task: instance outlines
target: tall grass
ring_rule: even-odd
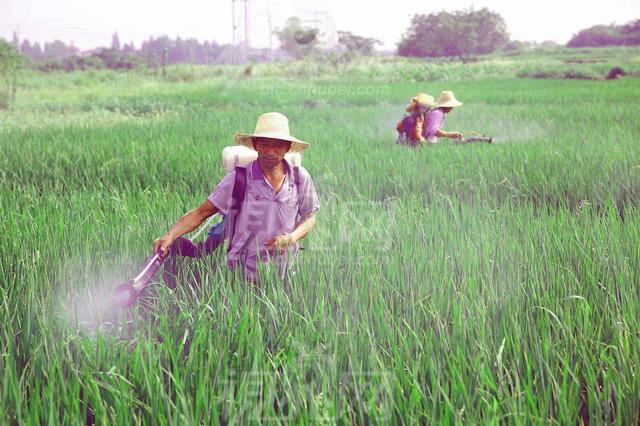
[[[0,242],[1,310],[0,359],[0,423],[243,423],[248,421],[318,423],[573,423],[588,416],[592,422],[635,423],[640,416],[638,266],[640,164],[637,79],[608,82],[511,79],[425,83],[263,79],[233,80],[208,77],[191,82],[164,83],[138,74],[31,76],[12,111],[0,113],[0,206],[4,216]],[[90,329],[79,323],[80,305],[95,303],[103,292],[134,273],[156,239],[185,211],[201,202],[223,175],[219,156],[235,131],[251,131],[259,114],[274,109],[289,115],[293,134],[313,144],[303,161],[316,183],[322,202],[317,226],[307,240],[295,275],[288,284],[273,280],[259,289],[231,284],[220,252],[204,262],[185,261],[184,285],[171,292],[159,280],[145,306]],[[435,94],[449,87],[466,105],[447,117],[446,127],[495,135],[497,144],[456,146],[444,143],[431,149],[409,150],[394,145],[394,125],[410,96],[420,89]],[[190,274],[204,276],[198,284]]]

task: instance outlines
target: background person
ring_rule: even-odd
[[[428,144],[434,144],[438,142],[438,138],[441,137],[457,139],[463,139],[463,134],[454,130],[450,132],[442,130],[446,114],[450,113],[455,108],[463,105],[464,104],[456,99],[452,91],[442,91],[432,110],[427,117],[426,124],[424,127],[424,136]]]
[[[398,132],[398,137],[396,143],[401,144],[405,144],[416,147],[425,142],[424,131],[424,126],[427,115],[435,103],[435,99],[431,96],[424,93],[419,93],[413,97],[406,110],[409,114],[404,117],[401,121],[397,123],[396,129]]]

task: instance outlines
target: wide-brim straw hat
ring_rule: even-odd
[[[454,95],[452,91],[442,91],[435,105],[435,108],[446,107],[458,107],[463,105],[463,103],[457,100]]]
[[[294,137],[290,134],[288,120],[286,116],[277,112],[271,112],[260,115],[253,134],[236,134],[235,139],[236,143],[255,150],[252,142],[254,138],[265,138],[276,139],[291,142],[291,149],[287,152],[301,152],[308,148],[309,144]]]
[[[418,104],[425,105],[428,109],[432,109],[435,103],[435,99],[431,96],[425,93],[419,93],[412,98],[411,102],[407,105],[406,110],[408,112],[414,112]]]

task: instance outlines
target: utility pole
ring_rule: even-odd
[[[20,33],[20,29],[19,27],[15,30],[14,31],[12,37],[12,42],[17,51],[21,53]]]
[[[236,51],[237,45],[236,32],[237,28],[236,23],[236,16],[235,12],[236,0],[231,0],[232,6],[232,40],[231,63],[234,64],[236,63]]]
[[[269,62],[273,62],[274,55],[273,48],[273,34],[272,21],[272,17],[270,9],[268,9],[268,22],[269,42]]]
[[[244,40],[243,51],[244,61],[248,61],[249,49],[249,0],[244,0],[244,33],[245,31]]]

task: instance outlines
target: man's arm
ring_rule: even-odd
[[[315,211],[308,213],[302,221],[298,223],[294,230],[291,233],[275,237],[266,242],[266,249],[270,252],[280,251],[278,252],[283,255],[287,248],[304,238],[305,238],[315,225],[316,221],[315,215]]]
[[[196,229],[209,217],[218,212],[218,209],[207,199],[198,207],[191,210],[182,216],[170,230],[163,236],[155,240],[153,246],[154,253],[161,249],[166,252],[166,251],[177,238]]]
[[[316,222],[315,211],[313,211],[306,215],[306,216],[295,228],[290,234],[292,238],[294,243],[306,237],[308,233],[312,230]]]
[[[462,139],[463,135],[459,132],[449,132],[438,129],[435,133],[436,136],[439,137],[451,138],[458,139]]]

